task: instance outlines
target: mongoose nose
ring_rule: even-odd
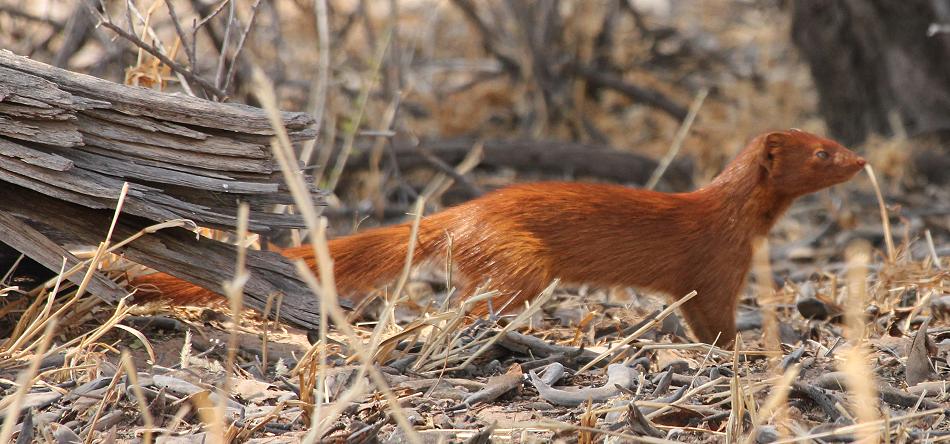
[[[866,161],[863,157],[857,157],[856,162],[859,167],[864,167],[867,162]]]

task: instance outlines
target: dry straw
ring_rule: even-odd
[[[869,163],[865,165],[865,170],[870,180],[878,202],[883,226],[888,262],[892,264],[896,261],[896,250],[891,232],[888,214],[881,190],[873,170]]]
[[[46,322],[46,327],[36,351],[30,362],[28,367],[19,374],[16,382],[17,388],[14,394],[9,398],[5,398],[0,404],[5,404],[5,408],[2,409],[5,413],[2,429],[0,429],[0,443],[6,443],[10,442],[18,419],[24,398],[30,388],[44,356],[49,347],[58,323],[55,317]]]
[[[368,375],[375,386],[383,395],[397,423],[411,443],[421,443],[421,439],[410,423],[406,414],[395,395],[390,389],[372,359],[374,350],[367,350],[338,305],[332,270],[332,263],[325,235],[325,222],[318,221],[318,216],[299,170],[293,163],[295,158],[289,138],[283,126],[272,85],[260,68],[254,68],[254,78],[257,95],[269,116],[277,136],[270,144],[296,204],[310,232],[317,234],[312,240],[318,263],[321,285],[302,261],[297,262],[297,270],[317,296],[328,299],[322,304],[338,329],[344,333],[361,362],[356,380],[362,379],[363,375]],[[313,442],[321,437],[329,418],[313,418],[323,422],[319,424],[311,424],[311,430],[305,438],[304,442]],[[358,384],[356,388],[364,389]],[[325,337],[320,341],[325,343]]]
[[[594,359],[579,369],[578,373],[588,370],[608,356],[616,352],[617,348],[628,345],[651,329],[660,324],[665,318],[682,305],[697,295],[695,289],[669,306],[640,328],[626,337],[618,343],[613,344],[613,349],[609,350],[603,352]]]
[[[845,308],[845,320],[846,324],[845,337],[852,347],[846,351],[843,366],[848,378],[848,387],[854,396],[853,409],[858,423],[873,423],[880,418],[878,410],[879,401],[873,373],[868,365],[869,355],[865,342],[865,318],[864,309],[867,305],[867,269],[870,258],[870,245],[865,241],[856,241],[847,247],[846,254],[848,265],[848,298]],[[861,429],[858,433],[861,441],[867,443],[875,443],[879,441],[879,432],[872,429]]]

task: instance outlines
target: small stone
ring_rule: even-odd
[[[434,426],[441,429],[450,429],[455,428],[454,424],[450,417],[443,413],[439,413],[432,417],[432,421]]]

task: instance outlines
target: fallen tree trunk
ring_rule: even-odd
[[[302,226],[299,216],[264,212],[277,203],[292,203],[279,170],[275,166],[269,144],[274,133],[265,111],[244,105],[220,103],[119,84],[53,67],[0,49],[0,181],[6,182],[0,189],[0,240],[58,273],[64,256],[70,265],[77,262],[63,247],[68,244],[96,245],[104,239],[124,182],[130,186],[113,240],[119,240],[152,224],[186,218],[201,226],[230,230],[236,227],[238,205],[244,201],[252,207],[248,229],[257,233]],[[132,243],[123,251],[131,259],[210,289],[219,290],[221,282],[234,276],[234,246],[203,238],[183,228],[163,230]],[[285,293],[282,317],[304,327],[317,326],[318,303],[287,261],[275,253],[251,252],[247,264],[252,277],[246,286],[247,305],[259,309],[274,292]],[[315,136],[312,118],[302,113],[282,113],[283,123],[295,143]],[[123,295],[125,290],[99,275],[88,289],[109,302]],[[312,187],[315,204],[321,204],[319,191]]]

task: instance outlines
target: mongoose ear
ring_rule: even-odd
[[[761,153],[759,158],[760,164],[768,173],[771,173],[773,166],[775,157],[782,148],[787,145],[788,135],[786,132],[772,132],[763,136]]]
[[[787,145],[789,137],[789,134],[786,132],[771,132],[766,135],[764,143],[766,150],[772,152],[776,151]]]

